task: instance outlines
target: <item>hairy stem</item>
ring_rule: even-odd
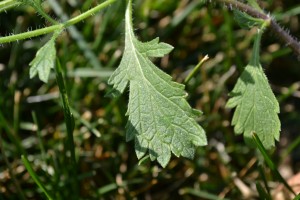
[[[270,22],[269,28],[270,28],[273,33],[283,42],[294,51],[294,52],[300,59],[300,43],[285,30],[269,15],[262,12],[253,8],[250,6],[238,1],[234,0],[216,0],[216,2],[223,3],[228,7],[231,9],[235,8],[248,14],[252,16],[252,17],[259,18],[265,20],[269,20]]]
[[[16,41],[30,38],[35,37],[53,32],[60,29],[66,28],[79,22],[85,19],[99,11],[107,7],[116,1],[117,0],[108,0],[91,9],[85,12],[80,15],[73,18],[69,20],[64,23],[59,23],[61,24],[54,25],[44,28],[26,32],[24,33],[13,35],[8,36],[4,37],[0,37],[0,44],[12,42]]]
[[[35,8],[36,10],[39,14],[53,25],[55,25],[60,24],[51,17],[40,7],[39,8]]]
[[[8,10],[21,4],[21,3],[14,0],[4,0],[0,2],[0,13],[3,12],[7,11]]]

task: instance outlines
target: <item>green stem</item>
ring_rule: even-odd
[[[102,68],[102,64],[101,64],[100,60],[94,51],[92,51],[90,46],[86,41],[83,36],[83,34],[74,26],[68,27],[68,31],[71,37],[77,42],[77,46],[81,49],[82,52],[87,59],[89,63],[93,66],[93,68],[99,69]],[[70,19],[67,15],[63,10],[61,6],[57,0],[48,1],[49,4],[55,14],[59,17],[61,21],[66,21]],[[101,29],[105,29],[105,27],[107,27],[105,22],[103,21],[108,21],[103,19],[101,22]],[[108,12],[113,15],[114,15],[114,12]],[[96,38],[94,44],[98,42]],[[107,14],[105,14],[105,18],[107,18]],[[99,31],[99,35],[100,33],[102,31]]]
[[[250,61],[250,65],[255,66],[260,66],[260,54],[259,56],[260,50],[260,45],[261,39],[263,32],[261,29],[258,29],[258,33],[256,34],[254,43],[252,56]]]
[[[30,38],[35,37],[53,32],[60,29],[66,28],[79,22],[85,19],[99,11],[105,8],[115,2],[117,0],[108,0],[103,3],[85,12],[80,15],[73,18],[64,23],[62,23],[54,25],[44,28],[19,34],[2,37],[0,39],[0,44],[2,44],[16,41]]]
[[[251,16],[257,18],[265,20],[270,22],[270,26],[269,27],[274,34],[283,42],[294,51],[294,53],[300,57],[300,44],[297,40],[297,39],[293,37],[276,22],[270,15],[260,11],[248,5],[243,3],[236,0],[216,0],[214,1],[219,3],[224,4],[231,9],[236,9],[246,13]]]
[[[60,23],[56,21],[45,12],[41,7],[36,7],[38,8],[35,8],[38,13],[48,21],[54,25],[56,25]]]
[[[95,7],[85,12],[80,15],[73,18],[64,23],[64,26],[67,27],[75,24],[93,15],[99,11],[115,2],[117,0],[107,0],[107,1],[102,3]]]
[[[56,30],[62,29],[64,27],[63,24],[58,24],[60,25],[55,25],[40,29],[23,33],[9,36],[3,37],[0,38],[0,44],[2,44],[16,41],[30,38],[35,37],[46,34],[53,32]]]
[[[250,64],[253,66],[259,66],[260,64],[260,48],[261,38],[264,31],[266,27],[268,27],[270,24],[270,20],[266,20],[262,25],[257,31],[257,34],[255,38],[255,42],[254,42],[252,58],[251,57]]]
[[[21,3],[14,0],[3,0],[5,1],[1,1],[0,4],[0,13],[3,12],[7,11],[7,10],[17,6],[21,4]]]

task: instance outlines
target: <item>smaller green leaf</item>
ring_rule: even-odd
[[[231,97],[225,107],[232,108],[236,107],[236,109],[232,121],[232,125],[234,125],[234,130],[236,134],[244,134],[244,136],[246,143],[253,146],[252,133],[256,133],[266,148],[270,148],[275,145],[275,140],[279,140],[280,122],[278,115],[279,111],[279,105],[274,94],[273,93],[259,61],[259,48],[262,32],[261,30],[257,35],[253,50],[253,54],[251,60],[238,80],[233,90],[230,94]]]
[[[60,33],[60,30],[55,32],[50,40],[43,46],[37,51],[36,56],[30,63],[30,78],[32,78],[38,74],[40,80],[46,83],[48,82],[49,75],[52,68],[54,68],[56,55],[55,42],[56,39]]]
[[[252,7],[258,11],[263,12],[265,12],[263,10],[259,5],[257,1],[258,0],[247,0],[248,4]]]
[[[241,28],[248,29],[249,29],[256,26],[259,27],[261,27],[265,22],[265,20],[257,18],[255,18],[245,13],[238,10],[234,10],[234,19],[237,21]]]

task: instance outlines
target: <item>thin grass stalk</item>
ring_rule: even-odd
[[[77,196],[78,191],[77,166],[77,164],[75,154],[75,148],[73,132],[74,128],[74,119],[69,103],[67,92],[65,85],[65,80],[64,80],[62,68],[60,63],[58,59],[57,61],[56,68],[56,78],[59,89],[60,92],[63,105],[64,114],[67,132],[67,142],[68,150],[70,151],[71,155],[71,162],[72,168],[71,166],[72,172],[72,179],[73,179],[72,183],[73,191],[73,195],[74,193],[77,200],[78,196],[78,194]]]

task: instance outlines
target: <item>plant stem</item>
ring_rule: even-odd
[[[73,18],[64,23],[59,23],[61,24],[54,25],[44,28],[19,34],[2,37],[0,39],[0,44],[2,44],[12,42],[29,38],[35,37],[53,32],[60,29],[66,28],[79,22],[83,20],[101,10],[105,8],[115,2],[117,0],[108,0],[85,12],[80,15]]]
[[[0,13],[12,8],[21,4],[21,3],[14,0],[3,0],[5,1],[1,1],[0,4]]]
[[[58,24],[60,25],[55,25],[40,29],[23,33],[18,34],[14,35],[7,36],[5,37],[1,37],[0,40],[0,44],[12,42],[16,41],[30,38],[35,37],[53,32],[56,30],[62,29],[64,27],[63,24]]]
[[[69,32],[71,37],[76,41],[78,46],[81,50],[84,55],[87,59],[89,63],[94,67],[92,68],[98,69],[102,68],[102,65],[99,59],[96,55],[94,51],[92,51],[90,45],[87,43],[82,34],[75,26],[71,26],[68,28],[68,32]],[[59,17],[61,21],[66,21],[70,19],[64,12],[59,3],[57,0],[48,1],[49,4],[56,15],[57,16]],[[106,27],[106,25],[102,20],[101,24],[102,26],[101,25],[102,28]],[[113,11],[111,14],[115,15],[114,14]],[[96,43],[95,41],[94,44]]]
[[[255,66],[260,66],[260,47],[261,39],[263,32],[263,30],[261,29],[259,29],[255,37],[255,39],[253,47],[253,51],[252,56],[250,61],[250,65]]]
[[[100,4],[97,6],[85,12],[80,15],[73,18],[64,23],[64,26],[67,27],[71,25],[73,25],[83,20],[88,17],[93,15],[99,11],[115,2],[117,0],[108,0],[106,1],[101,4]]]
[[[228,7],[231,9],[235,8],[248,14],[253,17],[258,18],[265,20],[269,20],[270,22],[270,26],[269,26],[272,32],[274,32],[277,37],[289,47],[293,50],[296,55],[300,58],[300,43],[286,31],[269,15],[259,11],[255,9],[250,6],[235,0],[216,0],[216,2],[223,3]]]
[[[35,8],[38,13],[53,25],[56,25],[60,23],[56,21],[52,18],[40,7],[36,8]]]

